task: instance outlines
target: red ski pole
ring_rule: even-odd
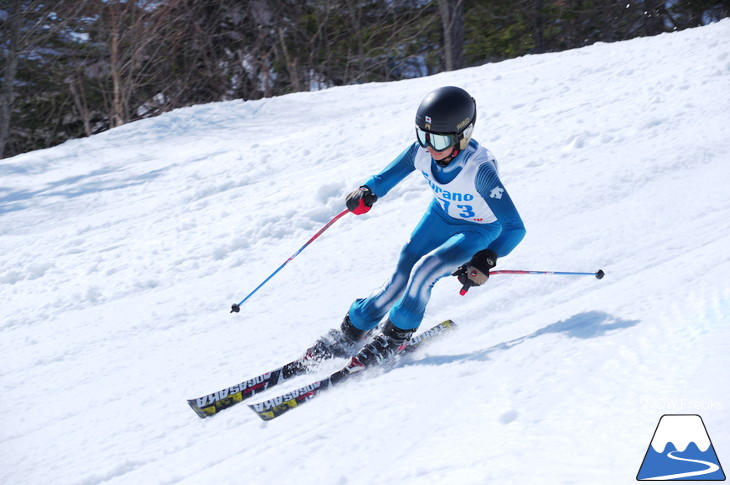
[[[300,248],[261,283],[250,293],[238,303],[234,303],[231,308],[231,313],[238,313],[240,310],[240,306],[244,303],[263,286],[275,275],[287,265],[291,261],[296,257],[309,245],[315,240],[338,220],[350,211],[347,209],[337,215],[326,224],[313,236]]]

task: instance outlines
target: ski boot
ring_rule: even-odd
[[[325,335],[316,341],[315,344],[306,351],[304,359],[313,365],[327,359],[336,358],[348,358],[353,356],[364,343],[373,330],[361,330],[355,327],[351,322],[348,315],[346,315],[339,329],[332,329]]]
[[[344,374],[354,374],[372,366],[379,365],[390,360],[405,348],[415,329],[404,330],[397,327],[388,319],[383,329],[382,333],[365,346],[353,357],[348,365],[344,369]]]

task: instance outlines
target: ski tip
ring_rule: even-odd
[[[280,416],[288,411],[297,407],[316,395],[316,391],[304,392],[311,387],[319,386],[318,382],[287,394],[278,397],[271,400],[257,403],[249,404],[248,407],[260,417],[264,421],[269,421]]]
[[[196,399],[187,400],[189,405],[198,416],[202,419],[212,416],[218,412],[215,406],[204,407],[202,408],[197,405]]]
[[[268,411],[260,411],[255,408],[254,405],[248,405],[248,406],[252,411],[256,413],[256,415],[264,421],[269,421],[277,417],[279,415],[274,413],[276,412],[270,410]]]

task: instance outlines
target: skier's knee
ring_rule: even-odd
[[[432,285],[439,279],[450,274],[451,270],[450,266],[440,257],[434,254],[429,254],[420,260],[415,266],[412,275],[412,279],[419,285]]]
[[[401,250],[398,263],[399,269],[405,267],[408,269],[412,268],[415,263],[421,258],[422,254],[418,251],[416,251],[410,240]]]

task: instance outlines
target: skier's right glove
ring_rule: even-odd
[[[346,206],[351,212],[357,215],[363,214],[369,211],[372,206],[377,200],[378,196],[374,195],[368,186],[362,186],[349,194],[346,199]]]
[[[478,252],[473,256],[469,262],[459,267],[452,275],[457,277],[460,283],[463,285],[460,294],[464,296],[471,286],[479,286],[487,282],[489,278],[489,271],[496,266],[497,259],[497,255],[489,249],[485,249]]]

